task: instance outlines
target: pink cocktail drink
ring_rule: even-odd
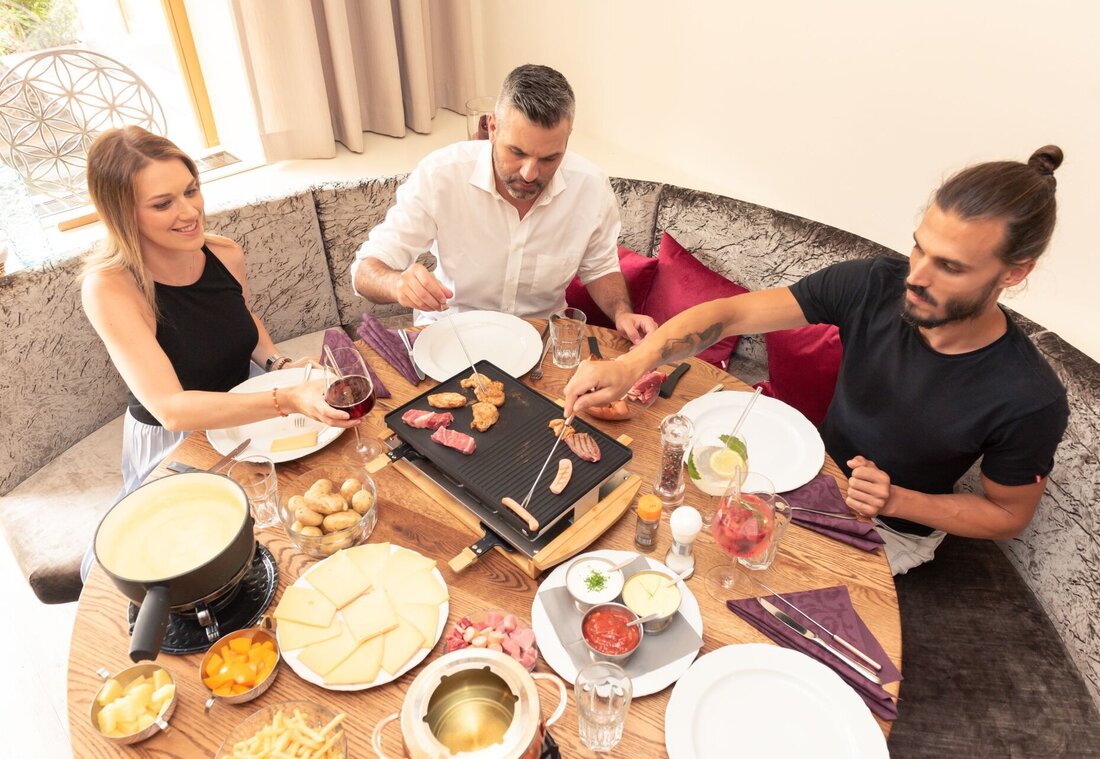
[[[716,543],[728,554],[735,558],[751,558],[766,551],[774,530],[775,523],[773,510],[765,500],[753,494],[742,493],[738,499],[731,498],[723,502],[714,519],[712,530]]]

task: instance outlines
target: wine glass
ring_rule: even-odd
[[[374,386],[361,354],[355,348],[341,348],[331,349],[325,349],[322,362],[326,377],[325,401],[333,408],[347,412],[352,420],[367,417],[375,405],[376,399]],[[370,437],[364,439],[360,432],[360,425],[353,428],[356,438],[356,450],[364,464],[386,451],[381,441]]]
[[[774,487],[768,477],[750,471],[739,485],[739,479],[733,480],[720,502],[712,523],[712,534],[716,543],[733,560],[727,565],[720,565],[709,570],[706,576],[708,589],[713,597],[723,602],[731,597],[743,571],[738,564],[751,571],[767,570],[774,560],[779,542],[790,521],[790,507],[783,498],[775,493]]]
[[[718,507],[725,498],[731,486],[738,485],[744,480],[749,467],[747,439],[743,433],[735,435],[718,434],[712,429],[696,435],[694,442],[685,459],[685,466],[690,482],[709,498],[700,503],[699,509],[704,528],[710,528]]]

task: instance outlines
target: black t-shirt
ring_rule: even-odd
[[[245,302],[241,285],[220,260],[204,245],[205,262],[202,274],[193,285],[173,286],[155,282],[156,301],[159,313],[156,330],[156,339],[170,360],[183,389],[221,392],[228,391],[248,378],[251,354],[258,342],[259,333]],[[128,409],[134,418],[146,424],[157,426],[162,424],[129,392]]]
[[[814,273],[790,287],[808,322],[838,325],[844,352],[836,390],[821,430],[828,452],[847,473],[846,461],[859,454],[889,474],[893,484],[929,494],[951,493],[956,482],[980,456],[983,475],[1006,487],[1029,484],[1051,472],[1055,452],[1067,425],[1068,409],[1065,390],[1052,369],[1007,313],[1007,332],[989,346],[957,356],[938,353],[927,345],[917,329],[900,318],[908,266],[906,261],[882,258],[839,263]]]

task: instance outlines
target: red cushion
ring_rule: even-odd
[[[745,288],[712,271],[681,246],[674,238],[664,232],[660,245],[656,276],[642,312],[661,324],[686,309],[706,301],[738,295],[749,291]],[[698,357],[724,370],[741,336],[732,336],[723,339],[700,353]]]
[[[765,335],[768,358],[769,380],[760,383],[764,394],[779,399],[799,410],[816,426],[822,423],[833,396],[842,356],[842,347],[837,326],[825,324],[815,324],[800,328],[769,333]]]
[[[620,268],[624,276],[635,314],[641,313],[657,271],[658,262],[656,258],[649,258],[619,245],[618,252]],[[610,328],[615,326],[589,295],[586,287],[578,277],[574,277],[566,291],[566,301],[569,306],[580,309],[586,314],[588,324]]]

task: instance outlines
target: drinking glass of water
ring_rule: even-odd
[[[577,367],[580,361],[581,345],[585,334],[586,316],[583,311],[573,308],[565,308],[551,315],[549,322],[553,344],[553,362],[558,368],[569,369]]]
[[[575,696],[578,706],[579,737],[584,745],[594,752],[608,752],[621,741],[627,714],[632,697],[632,682],[622,668],[611,662],[594,662],[584,666],[578,673],[575,683]]]
[[[261,529],[273,526],[280,522],[278,514],[278,481],[274,463],[266,457],[257,455],[250,455],[234,462],[227,472],[228,476],[240,485],[245,492],[250,505],[256,529]]]

